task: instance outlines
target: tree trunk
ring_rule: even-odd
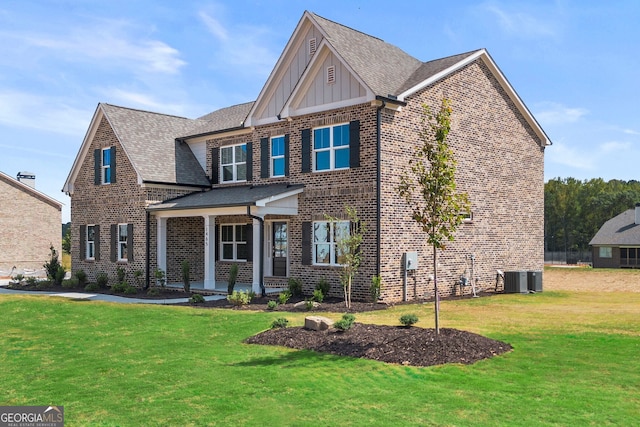
[[[435,243],[433,246],[433,260],[434,282],[435,304],[435,326],[436,336],[439,336],[440,331],[439,330],[439,296],[437,282],[437,249]]]

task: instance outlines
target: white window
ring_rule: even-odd
[[[341,221],[335,222],[325,221],[313,222],[313,264],[320,265],[344,265],[344,257],[340,252],[336,243],[342,239],[349,236],[349,221]]]
[[[612,248],[610,247],[599,247],[599,257],[602,258],[612,258]]]
[[[337,125],[313,129],[313,171],[322,171],[344,169],[348,169],[350,165],[349,134],[349,124]]]
[[[226,224],[220,226],[220,259],[227,261],[246,261],[247,257],[246,226],[245,224]]]
[[[101,180],[102,184],[106,184],[111,183],[111,154],[112,156],[111,148],[102,148],[102,153],[101,160],[102,158],[101,167]]]
[[[128,229],[127,224],[118,224],[118,240],[117,244],[118,258],[119,261],[127,261],[127,251]]]
[[[279,136],[277,137],[271,138],[271,177],[280,177],[285,176],[285,136]]]
[[[246,144],[241,144],[239,145],[221,147],[220,152],[220,156],[221,182],[233,182],[246,181],[246,177],[247,167],[246,163],[247,157],[247,148]]]
[[[95,260],[95,225],[87,225],[86,232],[86,243],[85,247],[86,247],[85,259],[91,260]]]

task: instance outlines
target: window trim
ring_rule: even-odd
[[[269,149],[270,165],[269,163],[270,175],[271,178],[280,178],[286,176],[286,161],[285,157],[286,153],[285,154],[286,149],[285,144],[286,144],[285,139],[285,134],[281,135],[270,137]],[[277,139],[282,139],[282,154],[277,156],[273,156],[273,141]],[[275,174],[275,166],[274,161],[282,158],[283,166],[283,172],[280,176]]]
[[[247,163],[248,155],[248,143],[238,143],[240,144],[226,145],[220,147],[219,160],[219,181],[221,184],[228,183],[247,182],[247,175],[248,167]],[[236,152],[235,148],[239,146],[245,146],[245,162],[236,162]],[[232,156],[232,162],[223,164],[223,150],[231,148]],[[230,180],[224,180],[224,166],[232,166],[232,172],[233,178]],[[245,179],[238,179],[238,166],[245,164]]]
[[[129,240],[128,231],[128,223],[117,223],[117,262],[124,262],[128,261],[128,244]],[[124,227],[125,233],[124,237],[126,238],[123,242],[121,239],[122,235],[121,234],[121,227]],[[124,243],[124,249],[122,248]]]
[[[247,262],[247,258],[238,258],[238,245],[244,244],[246,247],[246,251],[248,251],[248,245],[247,238],[247,223],[226,223],[219,225],[219,260],[227,262]],[[223,238],[224,238],[223,227],[232,227],[232,231],[233,235],[231,241],[224,241]],[[236,230],[238,226],[244,227],[245,241],[237,240]],[[224,245],[228,245],[231,244],[233,249],[232,258],[225,258],[224,249]],[[247,253],[248,258],[248,252]]]
[[[112,152],[111,147],[106,148],[101,148],[101,163],[100,170],[101,180],[101,184],[105,185],[107,184],[111,184],[112,180],[111,171],[111,166],[112,158],[111,160]],[[105,165],[105,152],[109,151],[109,162]],[[109,171],[109,181],[106,180],[107,170]]]
[[[347,170],[351,168],[351,163],[350,159],[351,155],[351,141],[350,128],[351,124],[349,122],[340,123],[326,126],[312,128],[311,138],[312,173],[324,172],[343,170]],[[345,125],[348,130],[346,134],[349,136],[349,144],[336,147],[334,144],[334,129]],[[325,148],[316,149],[315,144],[316,131],[322,130],[323,129],[329,129],[329,147]],[[336,152],[346,150],[350,153],[348,157],[349,161],[347,166],[338,168],[335,165]],[[317,153],[322,152],[329,152],[329,169],[318,169],[317,160]]]
[[[340,267],[344,265],[339,263],[337,259],[337,244],[335,229],[336,224],[343,224],[350,233],[350,221],[346,220],[330,221],[324,220],[326,221],[313,221],[311,224],[311,247],[312,253],[311,260],[311,264],[315,266]],[[329,242],[316,242],[316,237],[315,232],[316,228],[316,224],[329,224],[329,230],[328,232]],[[329,245],[329,262],[318,262],[317,255],[317,245]]]
[[[84,238],[85,240],[85,247],[84,260],[95,261],[95,253],[96,255],[95,249],[96,245],[95,238],[95,230],[96,224],[87,224]],[[89,228],[93,228],[94,233],[93,240],[89,240]],[[93,256],[89,256],[90,248],[92,248]]]

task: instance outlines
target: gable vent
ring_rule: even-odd
[[[336,66],[332,65],[328,67],[327,68],[327,84],[334,84],[336,79],[335,72],[335,67]]]
[[[312,56],[315,54],[317,46],[316,38],[311,38],[308,43],[309,51],[309,55]]]

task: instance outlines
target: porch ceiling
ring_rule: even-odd
[[[249,212],[253,215],[263,216],[269,214],[297,215],[298,206],[297,195],[303,192],[304,186],[300,184],[289,184],[283,183],[279,184],[248,186],[236,186],[215,188],[208,191],[193,193],[182,197],[151,205],[146,209],[152,214],[158,217],[175,217],[213,215],[241,215]]]

